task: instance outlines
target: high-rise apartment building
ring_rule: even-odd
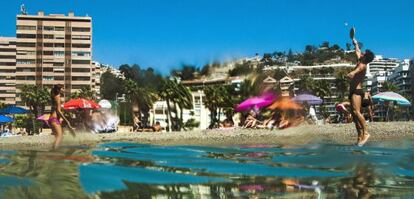
[[[92,18],[87,16],[83,17],[75,16],[71,11],[67,16],[59,14],[54,14],[46,15],[42,12],[38,12],[38,15],[17,15],[16,30],[17,43],[16,44],[16,70],[17,104],[20,100],[19,95],[19,87],[25,84],[34,84],[48,88],[56,84],[63,84],[65,97],[69,97],[70,94],[86,86],[90,88],[93,84],[94,73],[92,71]]]
[[[15,80],[16,62],[16,38],[8,37],[0,37],[0,102],[7,104],[15,104],[16,90]]]

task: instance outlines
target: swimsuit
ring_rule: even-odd
[[[61,121],[56,117],[51,117],[51,115],[47,121],[48,125],[52,123],[53,122],[54,122],[58,125],[61,125]],[[55,112],[56,110],[57,112],[57,106],[54,99],[52,99],[51,102],[51,113]]]
[[[362,107],[367,107],[371,105],[372,105],[371,100],[369,99],[364,98],[362,101],[362,105],[361,103]]]
[[[352,97],[355,93],[355,95],[360,95],[363,100],[364,98],[365,93],[363,89],[354,89],[356,90],[351,90],[349,95],[349,99],[351,102]]]
[[[56,117],[49,117],[48,122],[50,125],[53,121],[54,122],[58,125],[62,125],[61,124],[60,120]]]

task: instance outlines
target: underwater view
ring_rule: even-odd
[[[95,147],[64,147],[56,151],[8,151],[4,150],[0,152],[0,190],[1,198],[235,198],[295,198],[299,197],[306,198],[367,198],[388,197],[407,198],[414,197],[414,165],[413,142],[407,142],[399,145],[398,149],[390,147],[386,144],[374,144],[362,148],[354,146],[336,145],[310,145],[306,147],[259,145],[217,147],[205,146],[160,146],[132,143],[103,143]]]

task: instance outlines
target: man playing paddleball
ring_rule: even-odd
[[[350,80],[350,90],[349,99],[351,103],[351,112],[358,134],[357,146],[363,146],[366,142],[370,136],[368,133],[365,119],[361,112],[362,100],[364,97],[364,91],[362,85],[366,74],[367,64],[371,62],[374,58],[373,52],[369,50],[366,50],[365,53],[361,53],[358,43],[354,36],[354,27],[351,31],[351,36],[353,43],[355,47],[355,51],[357,58],[357,64],[355,68],[351,72],[346,75]]]

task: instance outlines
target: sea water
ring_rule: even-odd
[[[376,143],[361,147],[345,145],[317,144],[302,146],[260,145],[228,146],[162,146],[133,143],[106,143],[93,147],[63,147],[57,151],[30,151],[6,150],[0,151],[0,198],[201,198],[335,198],[376,198],[381,197],[414,198],[414,147],[411,141],[394,144]]]

